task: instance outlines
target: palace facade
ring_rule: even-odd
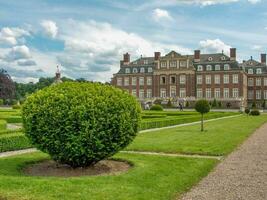
[[[257,61],[252,58],[240,64],[236,59],[236,48],[230,48],[230,56],[225,55],[224,53],[202,54],[200,50],[195,50],[193,55],[182,55],[174,51],[162,56],[160,52],[155,52],[153,57],[142,57],[133,61],[130,60],[130,54],[127,53],[123,55],[123,59],[120,63],[120,69],[118,73],[114,74],[110,84],[126,90],[130,93],[135,96],[141,101],[153,101],[156,99],[160,99],[164,101],[171,100],[174,104],[179,103],[186,103],[192,106],[196,100],[205,98],[210,101],[214,101],[214,99],[222,105],[222,107],[235,108],[250,106],[255,102],[257,107],[261,107],[267,98],[267,77],[266,54],[261,54],[261,60]]]

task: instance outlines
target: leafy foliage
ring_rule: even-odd
[[[150,109],[150,110],[157,111],[163,111],[163,107],[161,105],[155,104],[157,105],[153,105]]]
[[[0,135],[0,152],[12,151],[15,150],[23,149],[32,147],[32,146],[29,141],[29,140],[24,134],[20,133],[11,133],[4,135]]]
[[[250,113],[250,115],[255,116],[259,116],[260,114],[259,110],[257,109],[253,109]]]
[[[141,118],[140,115],[141,109],[139,104],[134,97],[130,95],[126,92],[116,88],[98,83],[88,83],[66,82],[59,84],[50,86],[28,97],[22,109],[23,119],[26,137],[27,135],[32,142],[39,149],[50,154],[53,159],[58,162],[68,164],[74,167],[84,167],[95,163],[103,159],[111,156],[128,145],[134,138],[138,130]]]
[[[199,99],[196,103],[195,107],[196,111],[200,113],[201,115],[201,131],[205,130],[204,129],[204,118],[203,116],[204,114],[209,112],[210,110],[210,106],[208,101],[204,99],[200,100]]]

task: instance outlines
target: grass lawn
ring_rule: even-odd
[[[267,122],[267,115],[265,114],[259,116],[242,116],[210,122],[205,123],[204,125],[206,132],[200,132],[200,125],[195,125],[150,132],[144,133],[139,134],[135,139],[133,143],[127,148],[128,150],[147,151],[165,152],[174,153],[200,154],[217,155],[224,155],[229,153],[234,150],[235,147],[241,143],[257,128],[265,122]]]
[[[134,167],[124,174],[116,175],[75,178],[62,178],[32,177],[23,175],[20,171],[21,167],[30,162],[34,162],[48,158],[44,153],[35,153],[33,154],[26,154],[18,156],[0,159],[0,198],[15,199],[54,200],[63,199],[77,199],[81,200],[85,199],[100,200],[147,200],[151,199],[156,200],[160,200],[173,199],[190,188],[203,177],[207,175],[209,171],[213,168],[217,161],[208,159],[198,159],[156,156],[152,156],[127,154],[119,154],[114,157],[127,160],[134,164]]]

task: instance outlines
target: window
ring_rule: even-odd
[[[233,94],[232,95],[233,97],[234,98],[238,98],[239,96],[239,89],[237,88],[233,88],[233,92],[232,90]]]
[[[198,75],[197,78],[197,84],[202,84],[202,75]]]
[[[149,74],[150,73],[153,71],[152,67],[149,67],[148,70]]]
[[[214,97],[217,99],[221,98],[220,89],[221,88],[215,88],[215,92]]]
[[[184,75],[180,75],[180,84],[185,84],[186,82],[186,76]]]
[[[224,75],[224,84],[228,84],[229,82],[229,75]]]
[[[248,69],[248,74],[253,74],[253,69]]]
[[[136,90],[134,88],[132,91],[132,95],[136,97]]]
[[[136,77],[132,77],[132,85],[135,86],[136,84]]]
[[[170,67],[174,68],[178,67],[176,66],[177,62],[175,61],[170,61],[170,64],[169,62]]]
[[[176,86],[171,86],[170,89],[171,97],[176,97]]]
[[[233,74],[233,83],[236,84],[240,81],[239,80],[238,74]]]
[[[137,68],[133,68],[133,73],[138,73],[138,72]]]
[[[209,56],[208,61],[212,61],[213,59],[214,58],[210,57]]]
[[[125,71],[125,73],[130,73],[130,69],[128,68],[126,68]]]
[[[264,90],[264,98],[266,101],[267,97],[267,90]]]
[[[206,91],[206,98],[211,98],[211,88],[207,88]]]
[[[202,90],[203,89],[199,88],[197,90],[197,98],[203,98],[203,95]]]
[[[144,60],[144,63],[145,65],[148,64],[148,60]]]
[[[186,61],[180,61],[180,67],[186,67]]]
[[[145,71],[146,70],[142,67],[140,70],[140,73],[144,73]]]
[[[166,68],[167,64],[167,63],[168,62],[164,61],[162,62],[161,63],[161,68]]]
[[[207,65],[206,68],[207,71],[212,71],[212,66],[211,65]]]
[[[147,77],[147,85],[152,85],[152,77]]]
[[[257,100],[261,99],[261,90],[256,90],[256,98]]]
[[[229,70],[230,69],[230,65],[229,64],[225,64],[224,66],[224,70]]]
[[[249,78],[248,81],[248,86],[254,86],[254,79],[253,78]]]
[[[203,66],[202,65],[198,65],[197,67],[197,71],[203,71]]]
[[[151,89],[147,89],[147,98],[152,98],[152,90]]]
[[[117,84],[118,86],[122,86],[122,78],[117,78]]]
[[[267,78],[264,78],[264,86],[267,86]]]
[[[215,75],[215,84],[220,84],[220,75]]]
[[[162,76],[160,80],[160,84],[166,84],[166,77],[164,76]]]
[[[180,98],[185,98],[186,96],[186,89],[184,88],[180,88]]]
[[[144,77],[140,77],[139,80],[139,85],[142,86],[144,85]]]
[[[229,88],[224,88],[223,92],[224,90],[224,98],[229,98]]]
[[[220,65],[215,65],[215,69],[216,71],[220,71]]]
[[[223,56],[222,55],[221,60],[226,60],[225,56]]]
[[[176,77],[175,76],[171,76],[170,78],[170,82],[171,84],[175,84],[176,82]]]
[[[166,98],[166,90],[167,89],[163,88],[161,89],[160,90],[160,97],[162,98]]]
[[[144,91],[145,90],[141,89],[139,91],[139,97],[140,99],[144,99],[145,95],[144,97]]]
[[[249,90],[248,93],[248,99],[254,99],[254,91],[253,90]]]
[[[263,69],[260,68],[256,69],[256,74],[262,74],[262,70]]]
[[[261,78],[256,78],[256,86],[261,86]]]
[[[206,75],[206,84],[211,84],[211,75]]]
[[[128,86],[129,84],[129,79],[130,78],[126,77],[124,79],[124,86]]]

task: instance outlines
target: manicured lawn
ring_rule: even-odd
[[[150,200],[148,199],[159,200],[174,199],[178,195],[190,188],[203,177],[207,175],[209,171],[213,168],[217,161],[208,159],[197,159],[181,158],[145,155],[119,154],[114,157],[130,161],[135,166],[124,174],[109,176],[88,177],[76,178],[60,178],[32,177],[23,175],[19,169],[28,162],[35,162],[47,158],[46,154],[38,153],[33,154],[26,154],[14,157],[4,158],[0,158],[0,197],[15,199],[56,200],[60,199],[99,200]]]
[[[178,153],[199,154],[220,155],[224,155],[229,153],[234,150],[235,147],[241,143],[257,128],[265,122],[267,122],[267,114],[259,116],[242,116],[210,122],[205,123],[204,127],[206,131],[202,133],[200,131],[200,125],[195,125],[150,132],[144,133],[139,134],[135,139],[133,143],[127,148],[128,150],[147,151],[167,152]]]

